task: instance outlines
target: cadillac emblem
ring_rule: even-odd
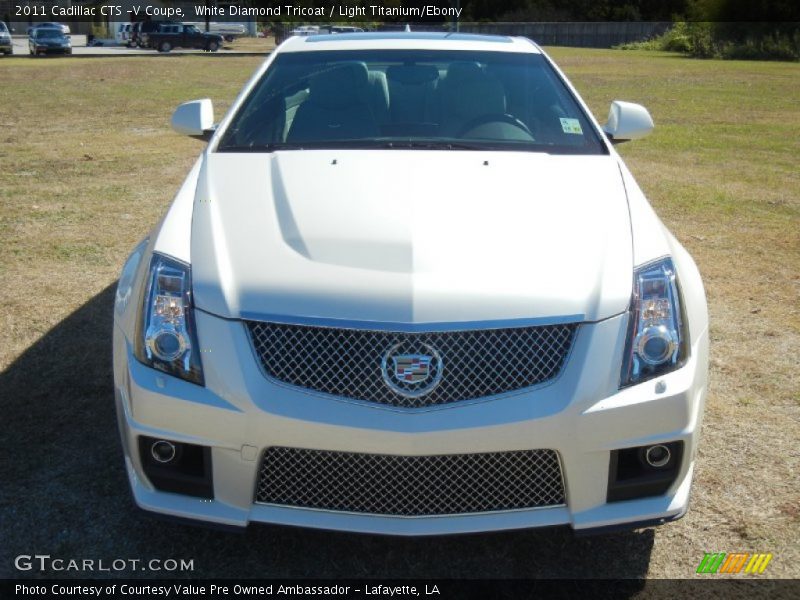
[[[405,383],[418,383],[423,382],[429,378],[430,374],[430,364],[433,357],[426,355],[411,354],[409,355],[399,355],[391,357],[394,363],[394,377],[399,381]]]
[[[442,360],[439,354],[432,346],[422,343],[401,342],[388,350],[383,357],[382,366],[383,379],[387,386],[395,392],[405,397],[418,397],[426,394],[433,390],[439,383],[441,379],[443,368]],[[413,353],[408,350],[423,350]]]

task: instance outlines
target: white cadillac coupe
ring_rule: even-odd
[[[646,135],[654,125],[646,108],[615,100],[607,123],[600,127],[561,71],[535,43],[523,38],[406,32],[293,37],[267,58],[218,125],[209,99],[181,104],[171,120],[176,131],[209,141],[160,224],[133,252],[122,270],[116,298],[113,344],[116,407],[130,486],[141,509],[233,528],[259,522],[400,535],[440,534],[561,525],[586,533],[662,523],[682,516],[687,509],[707,383],[708,319],[702,280],[691,257],[661,223],[613,146]]]

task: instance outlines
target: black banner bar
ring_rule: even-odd
[[[38,579],[1,580],[0,595],[3,599],[17,598],[124,599],[146,600],[157,599],[184,600],[262,600],[272,598],[345,598],[362,600],[396,598],[459,599],[589,598],[593,600],[608,598],[723,598],[727,600],[762,598],[800,598],[800,580],[771,580],[752,577],[728,578],[710,576],[691,580],[604,580],[584,579],[572,580],[462,580],[442,579],[420,580],[273,580],[265,579],[165,580],[100,579],[94,580],[68,579],[52,580]]]

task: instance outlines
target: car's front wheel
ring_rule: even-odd
[[[218,42],[214,41],[210,42],[209,43],[207,48],[209,52],[214,52],[218,51],[219,47],[219,46]]]
[[[166,41],[160,43],[159,48],[158,48],[160,52],[165,52],[163,53],[170,52],[172,48],[172,47],[171,43],[170,43]]]

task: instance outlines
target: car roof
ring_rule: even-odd
[[[540,54],[539,47],[527,38],[493,35],[439,32],[357,32],[353,33],[329,34],[291,37],[279,47],[279,52],[325,51],[336,50],[384,49],[453,50],[475,50]]]

